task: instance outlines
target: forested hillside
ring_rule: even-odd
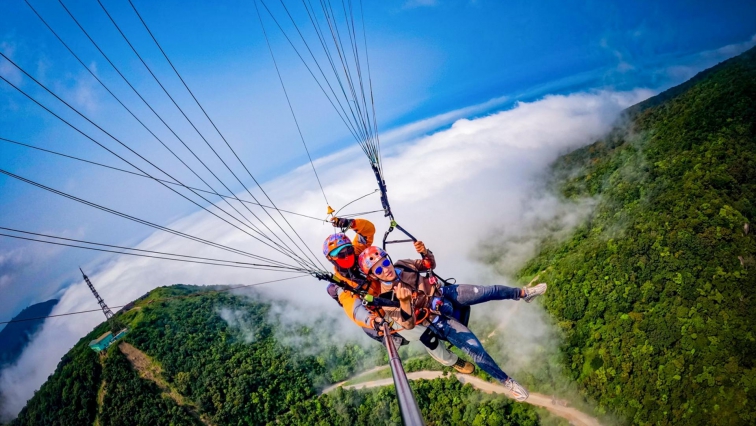
[[[533,408],[525,404],[518,404],[503,395],[495,396],[486,395],[476,391],[469,385],[464,386],[454,378],[412,381],[410,383],[428,425],[508,425],[531,426],[543,424]],[[307,426],[314,425],[322,426],[333,425],[345,426],[356,425],[401,425],[401,417],[394,387],[386,387],[372,392],[338,389],[315,400],[309,400],[292,407],[291,411],[278,419],[282,424]]]
[[[124,340],[143,352],[162,369],[162,378],[176,391],[193,403],[199,413],[206,414],[213,424],[258,424],[271,421],[291,405],[316,395],[315,383],[344,379],[367,355],[359,346],[347,344],[341,347],[323,347],[318,355],[299,355],[295,349],[277,343],[274,326],[268,315],[270,304],[221,292],[199,293],[199,288],[175,286],[155,290],[119,318],[131,329]],[[155,384],[138,376],[116,345],[110,346],[106,357],[100,357],[88,348],[88,342],[106,329],[102,325],[81,340],[64,358],[55,373],[27,405],[13,424],[22,425],[57,424],[61,425],[92,424],[99,411],[99,424],[134,424],[136,418],[139,424],[185,424],[191,416],[169,398],[160,398],[161,391]],[[234,314],[238,320],[255,328],[254,332],[229,325],[221,316],[223,309]],[[104,382],[104,398],[98,403],[98,390]],[[303,327],[299,333],[312,332]]]
[[[565,242],[546,241],[542,251],[521,273],[525,280],[539,273],[550,286],[544,302],[566,336],[563,351],[566,368],[587,396],[599,401],[601,411],[614,413],[633,424],[756,424],[756,308],[756,239],[750,224],[756,216],[756,50],[751,50],[697,76],[694,80],[628,110],[627,120],[603,140],[561,158],[554,167],[554,183],[567,198],[595,197],[599,204],[591,218]]]
[[[157,289],[137,301],[129,311],[116,316],[131,329],[123,340],[113,345],[101,356],[89,349],[88,343],[107,329],[104,323],[83,339],[63,358],[56,371],[29,402],[12,425],[157,425],[364,424],[397,425],[401,423],[393,388],[370,391],[341,391],[318,397],[319,387],[345,379],[366,363],[386,363],[382,345],[370,341],[368,350],[358,344],[326,338],[332,324],[316,318],[306,325],[281,322],[282,303],[263,300],[253,295],[241,296],[187,286],[171,286]],[[414,383],[421,408],[431,424],[539,425],[541,421],[534,408],[513,402],[502,396],[488,396],[449,379]]]

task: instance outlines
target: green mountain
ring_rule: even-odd
[[[314,319],[305,324],[292,324],[280,315],[286,315],[287,305],[263,300],[253,296],[236,296],[223,291],[209,291],[205,288],[180,285],[156,289],[134,303],[130,310],[116,315],[131,330],[99,356],[87,346],[89,342],[108,329],[103,323],[85,337],[62,359],[55,372],[27,404],[11,425],[258,425],[270,424],[303,425],[402,424],[393,388],[370,391],[340,390],[319,397],[318,390],[326,385],[346,379],[365,364],[386,363],[383,346],[371,342],[371,351],[331,334],[327,319]],[[540,415],[531,406],[515,404],[504,396],[489,396],[462,385],[456,379],[438,379],[414,384],[423,413],[430,419],[441,418],[456,419],[455,424],[540,425]]]
[[[23,350],[29,342],[31,337],[43,323],[42,319],[34,320],[32,319],[47,316],[58,302],[55,298],[47,301],[35,304],[26,308],[11,320],[14,321],[25,320],[18,322],[12,322],[0,330],[0,369],[7,365],[14,363],[18,358]]]
[[[538,275],[551,286],[544,302],[564,333],[563,360],[570,377],[578,383],[584,395],[599,402],[599,409],[635,424],[737,425],[756,424],[756,308],[756,242],[751,223],[756,217],[756,48],[703,72],[690,81],[628,109],[624,122],[603,140],[562,157],[554,167],[554,183],[567,198],[594,197],[599,203],[589,220],[565,242],[546,241],[540,254],[521,272],[523,280]]]

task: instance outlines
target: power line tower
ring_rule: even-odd
[[[115,336],[122,328],[122,327],[118,321],[114,317],[113,313],[98,293],[89,279],[80,267],[80,270],[86,283],[93,294],[97,300],[110,326],[112,332]]]

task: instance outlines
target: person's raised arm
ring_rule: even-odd
[[[427,249],[422,241],[416,241],[414,244],[416,251],[423,256],[422,259],[416,259],[410,261],[417,271],[425,271],[437,268],[436,267],[435,257],[431,251]]]
[[[376,229],[373,223],[365,219],[358,219],[353,220],[351,224],[350,229],[354,230],[357,234],[353,240],[353,244],[356,254],[358,255],[365,249],[373,244]]]
[[[350,219],[334,217],[331,221],[335,226],[344,230],[349,229],[355,231],[357,235],[353,238],[353,246],[357,255],[358,255],[365,249],[373,244],[375,233],[376,232],[374,224],[368,220],[358,218],[354,219]]]

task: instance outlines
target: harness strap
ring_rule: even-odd
[[[430,314],[430,310],[426,308],[419,308],[415,310],[415,323],[418,324],[422,324],[425,320],[429,318]],[[424,314],[425,315],[420,318],[418,317],[422,314]]]

